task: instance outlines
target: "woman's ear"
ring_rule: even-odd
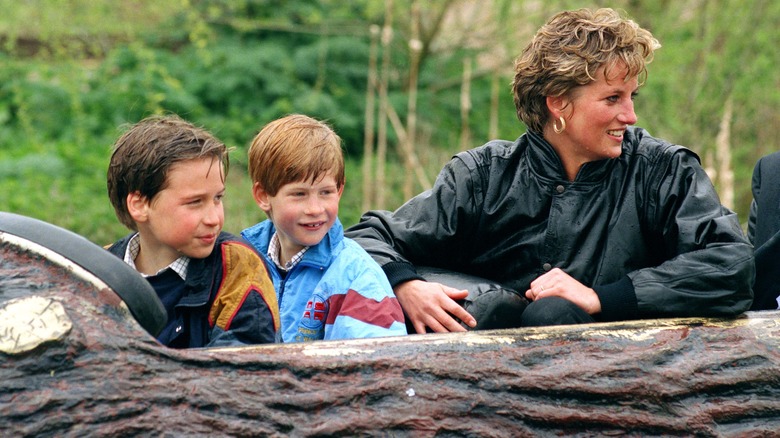
[[[148,212],[147,212],[149,204],[147,198],[138,191],[127,194],[126,203],[128,212],[136,223],[142,223],[147,221],[148,217]]]
[[[259,182],[255,182],[252,187],[252,191],[254,199],[257,204],[264,212],[268,213],[271,209],[270,199],[269,201],[270,195],[264,189]]]
[[[562,116],[564,110],[568,104],[568,100],[563,96],[546,96],[546,105],[552,119],[557,119]]]

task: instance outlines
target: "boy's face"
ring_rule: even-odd
[[[274,223],[281,245],[282,259],[286,261],[305,247],[318,244],[324,237],[337,219],[339,203],[343,188],[338,186],[333,173],[329,173],[315,181],[304,181],[285,184],[279,190],[275,196],[271,196],[267,193],[256,183],[253,187],[253,191],[256,201]]]
[[[146,198],[134,199],[134,194],[128,195],[128,205],[141,233],[141,255],[154,256],[157,261],[165,266],[182,255],[194,258],[204,258],[211,253],[224,222],[224,214],[222,200],[225,190],[221,164],[215,158],[209,157],[180,162],[173,165],[169,170],[167,177],[167,187],[159,192],[150,202]]]

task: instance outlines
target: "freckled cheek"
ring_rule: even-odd
[[[301,214],[297,210],[293,209],[284,209],[282,210],[278,210],[274,211],[274,220],[278,223],[296,223]]]
[[[339,210],[339,203],[337,199],[335,202],[330,203],[326,206],[326,210],[331,218],[335,218],[338,214]]]

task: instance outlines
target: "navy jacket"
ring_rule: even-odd
[[[766,310],[778,308],[777,298],[780,294],[780,151],[760,158],[755,166],[752,179],[752,189],[753,197],[748,224],[748,237],[755,247],[756,267],[756,277],[754,285],[754,302],[750,310]]]
[[[188,269],[184,295],[175,307],[174,315],[169,315],[167,327],[173,325],[173,330],[163,330],[163,334],[170,331],[171,336],[158,341],[173,348],[189,348],[244,345],[248,344],[273,343],[279,326],[279,315],[275,291],[264,262],[245,240],[226,232],[221,232],[211,254],[204,259],[191,259]],[[107,249],[112,253],[123,259],[129,241],[133,233],[121,239]]]

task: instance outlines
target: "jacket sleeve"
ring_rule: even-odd
[[[643,269],[628,274],[635,290],[639,314],[644,317],[657,316],[733,316],[749,309],[753,298],[751,285],[755,270],[752,247],[743,234],[736,214],[721,205],[717,193],[694,153],[682,148],[664,154],[649,179],[645,222],[650,239],[658,239],[665,254],[659,254],[665,261],[656,266]]]
[[[355,246],[366,258],[357,258],[341,265],[342,278],[349,279],[348,283],[340,283],[338,291],[329,297],[324,336],[324,340],[362,338],[407,335],[403,312],[384,274],[377,264],[361,249]]]
[[[346,236],[358,242],[381,266],[392,286],[414,279],[423,279],[415,270],[414,265],[445,266],[453,269],[463,263],[458,257],[463,247],[463,237],[477,216],[475,212],[482,201],[475,194],[472,184],[473,179],[465,177],[473,170],[466,166],[461,157],[456,157],[443,167],[432,188],[414,197],[393,212],[376,210],[365,213],[359,223],[344,231]]]
[[[209,312],[209,323],[212,328],[208,347],[269,343],[275,342],[275,333],[279,328],[279,313],[275,291],[264,262],[254,251],[243,243],[229,241],[221,245],[222,257],[222,280],[217,294]]]

